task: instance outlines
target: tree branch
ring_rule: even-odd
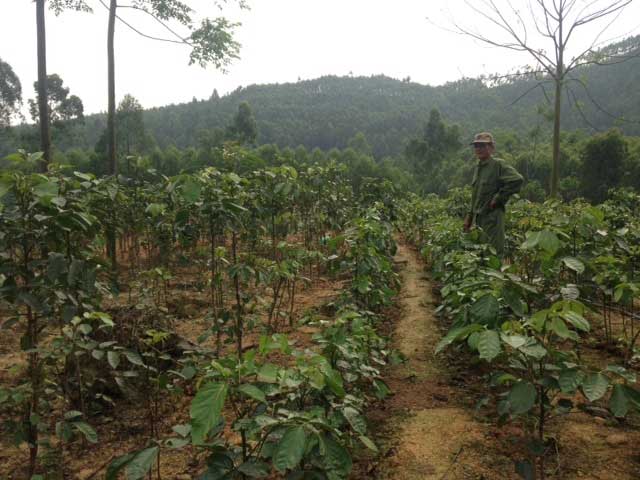
[[[175,40],[157,37],[152,36],[144,33],[137,29],[117,15],[116,14],[116,18],[133,31],[143,37],[148,39],[165,42],[185,45],[191,45],[190,43],[184,40]],[[103,0],[97,0],[108,10],[109,10],[109,6],[105,4]]]

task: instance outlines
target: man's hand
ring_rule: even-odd
[[[492,199],[489,205],[489,208],[492,210],[496,208],[497,208],[498,204],[496,200],[494,199]]]
[[[472,221],[472,217],[469,215],[467,215],[464,220],[463,227],[463,231],[465,232],[469,232],[470,230]]]

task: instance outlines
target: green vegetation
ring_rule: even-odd
[[[545,478],[545,459],[554,447],[544,427],[551,418],[567,414],[591,402],[598,402],[609,408],[615,417],[622,418],[633,410],[640,411],[640,392],[636,381],[635,364],[640,354],[637,314],[638,287],[637,282],[640,197],[629,190],[614,190],[607,201],[596,207],[579,200],[564,204],[554,201],[539,204],[521,200],[510,205],[508,248],[509,262],[503,265],[491,247],[479,242],[479,231],[462,234],[461,214],[470,200],[465,192],[455,189],[447,198],[411,199],[402,206],[401,224],[404,234],[419,247],[432,268],[434,276],[442,285],[439,312],[449,321],[450,329],[438,346],[439,351],[448,348],[466,349],[492,366],[487,384],[495,394],[493,403],[502,422],[520,421],[531,438],[526,461],[517,466],[523,478]],[[605,365],[591,364],[582,354],[595,337],[618,350],[619,363]]]
[[[149,420],[144,447],[116,458],[108,466],[107,479],[125,469],[128,478],[141,478],[153,469],[161,477],[162,451],[189,447],[205,454],[205,478],[262,478],[273,472],[346,479],[351,469],[351,450],[377,448],[369,437],[363,411],[372,399],[388,394],[379,369],[387,363],[390,352],[376,330],[382,308],[390,303],[398,283],[390,261],[395,249],[388,206],[359,198],[343,175],[346,168],[333,164],[297,169],[287,166],[256,170],[242,176],[213,169],[166,178],[135,165],[135,176],[125,183],[78,172],[68,175],[53,165],[48,174],[6,172],[0,178],[0,252],[0,297],[4,309],[3,328],[23,331],[20,345],[26,364],[14,383],[0,386],[0,408],[6,422],[3,428],[16,445],[28,444],[28,477],[54,475],[40,462],[46,452],[61,452],[81,436],[91,444],[102,441],[92,422],[130,400],[138,403]],[[347,280],[343,294],[333,303],[331,317],[307,318],[315,330],[310,347],[299,347],[282,332],[301,321],[294,314],[296,293],[320,273]],[[206,300],[206,328],[200,332],[200,345],[179,339],[174,328],[181,315],[173,309],[176,279],[193,283]],[[190,402],[190,422],[174,425],[170,438],[162,430],[161,403],[178,401],[196,391]],[[105,242],[109,231],[119,232],[117,279],[105,256]],[[372,182],[366,192],[378,191],[382,200],[392,199],[389,184]],[[36,165],[40,155],[21,154],[20,161]],[[227,156],[252,157],[251,151],[233,150]],[[204,342],[215,337],[214,349]]]

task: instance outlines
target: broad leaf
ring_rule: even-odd
[[[156,460],[158,454],[159,448],[158,446],[153,446],[137,453],[126,466],[125,471],[126,469],[127,480],[139,480],[143,479],[151,469]]]
[[[83,434],[87,441],[91,443],[98,443],[98,437],[96,432],[90,425],[85,422],[79,421],[75,421],[77,422],[72,422],[73,427],[75,428]]]
[[[607,390],[609,385],[609,381],[607,377],[599,373],[587,375],[582,384],[582,390],[587,399],[592,402],[601,398],[605,394]]]
[[[568,369],[561,371],[558,380],[562,393],[566,393],[571,394],[575,392],[581,384],[584,378],[584,374],[582,371],[574,369]]]
[[[520,335],[511,335],[501,334],[500,336],[503,343],[515,349],[517,349],[523,346],[528,342],[527,337]]]
[[[480,333],[478,343],[478,350],[480,354],[480,358],[488,361],[492,360],[500,354],[501,350],[500,335],[495,331],[491,330],[487,330]]]
[[[560,315],[561,317],[572,325],[578,330],[585,332],[590,332],[590,325],[588,321],[581,315],[573,311],[563,311]]]
[[[265,393],[260,389],[254,385],[248,384],[243,384],[238,387],[239,391],[250,398],[262,403],[266,403]]]
[[[474,302],[470,309],[470,313],[473,319],[478,323],[491,326],[495,325],[499,311],[499,304],[496,298],[490,294],[486,294]]]
[[[153,465],[158,455],[159,447],[155,446],[143,450],[118,457],[111,462],[107,469],[105,480],[117,480],[119,472],[125,467],[126,473],[127,480],[140,480],[144,478]]]
[[[199,199],[201,191],[201,185],[193,179],[189,178],[183,183],[181,193],[184,200],[188,203],[195,203]]]
[[[239,472],[251,478],[265,478],[270,474],[271,470],[270,466],[267,463],[258,461],[247,461],[239,466],[238,469]]]
[[[584,272],[585,268],[584,264],[579,260],[573,257],[563,257],[562,261],[566,267],[580,274]]]
[[[478,324],[473,324],[458,328],[450,330],[447,334],[438,344],[435,351],[436,354],[441,352],[445,348],[452,343],[458,340],[462,340],[468,337],[472,333],[478,331],[483,330],[482,326]]]
[[[369,438],[367,436],[361,435],[360,434],[359,438],[362,443],[368,448],[373,451],[377,453],[378,449],[374,442]]]
[[[525,381],[521,381],[512,387],[512,388],[508,395],[508,399],[511,411],[516,415],[528,412],[535,404],[537,393],[534,385]]]
[[[625,417],[628,411],[629,407],[629,401],[625,393],[625,391],[622,385],[618,384],[614,385],[612,394],[609,401],[609,407],[611,411],[616,417],[621,418]]]
[[[303,427],[298,426],[288,428],[278,443],[272,458],[274,467],[280,472],[284,472],[288,469],[292,469],[298,465],[302,459],[306,448],[306,433]]]
[[[120,361],[120,356],[119,352],[115,351],[108,351],[107,354],[107,359],[109,364],[113,369],[117,369],[119,365]]]
[[[262,382],[269,383],[277,383],[277,379],[279,368],[273,364],[268,363],[263,365],[260,369],[258,373],[258,380]]]
[[[363,416],[355,408],[351,407],[345,407],[342,412],[344,416],[347,420],[355,432],[361,434],[365,434],[367,429],[367,425],[365,420]]]
[[[331,436],[326,434],[321,437],[321,452],[324,456],[324,464],[326,469],[329,474],[329,478],[347,478],[352,468],[352,461],[348,451]]]
[[[201,387],[192,402],[190,411],[192,431],[191,432],[193,444],[198,445],[203,444],[209,432],[221,419],[221,413],[226,397],[228,389],[227,385],[223,383],[208,383]]]

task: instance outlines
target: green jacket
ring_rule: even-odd
[[[503,160],[495,158],[490,158],[483,162],[478,161],[472,182],[472,197],[470,214],[474,219],[487,213],[491,210],[489,206],[492,200],[495,200],[498,208],[504,209],[509,197],[519,191],[523,182],[523,178],[515,169]]]
[[[505,206],[510,196],[518,192],[523,182],[523,177],[511,166],[500,159],[490,158],[483,162],[479,161],[476,167],[472,183],[472,200],[469,214],[473,224],[482,228],[487,240],[495,249],[499,256],[503,256],[505,235],[504,228],[504,218]],[[493,199],[496,203],[495,208],[489,207]]]

